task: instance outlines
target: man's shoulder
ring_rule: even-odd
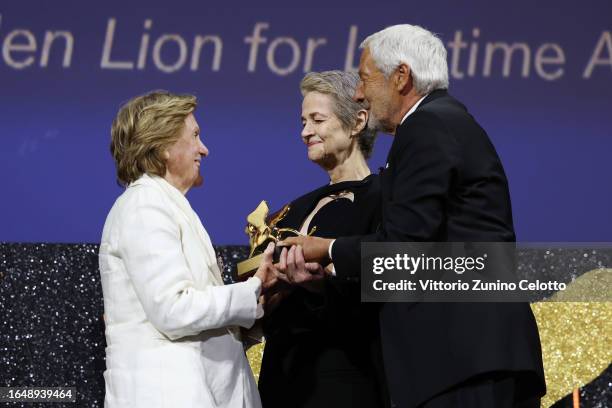
[[[427,96],[418,108],[416,109],[415,114],[419,113],[424,114],[430,114],[442,119],[450,116],[469,117],[468,111],[464,104],[451,95],[445,90],[436,90]]]
[[[443,100],[436,99],[418,107],[397,129],[395,136],[395,142],[400,145],[410,140],[414,142],[419,139],[427,138],[431,138],[432,134],[443,135],[451,135],[452,126],[449,122],[455,121],[452,118],[457,115],[456,109],[450,104]]]
[[[445,90],[436,90],[426,97],[424,101],[415,111],[398,129],[398,133],[406,133],[410,134],[427,133],[427,130],[434,131],[461,138],[461,135],[474,133],[482,130],[475,119],[461,102],[452,96]]]

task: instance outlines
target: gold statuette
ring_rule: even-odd
[[[254,211],[247,216],[247,225],[244,232],[249,236],[250,251],[248,259],[237,264],[237,280],[243,280],[255,273],[263,257],[263,253],[265,249],[270,242],[276,243],[292,235],[302,235],[297,230],[290,228],[278,228],[277,224],[284,219],[290,208],[287,204],[278,212],[274,214],[268,220],[269,208],[265,200],[263,200]],[[317,227],[313,227],[308,235],[313,234]],[[275,251],[275,262],[278,256],[279,251]]]

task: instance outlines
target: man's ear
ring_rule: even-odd
[[[364,130],[367,124],[368,118],[368,111],[364,109],[361,109],[357,114],[356,122],[351,132],[351,136],[353,136],[357,135]]]
[[[402,62],[396,69],[395,73],[396,83],[396,90],[402,94],[406,94],[411,90],[412,86],[412,79],[411,70],[408,64]]]

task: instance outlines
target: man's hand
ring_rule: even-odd
[[[261,292],[262,294],[273,286],[277,281],[277,277],[279,274],[275,267],[273,263],[273,256],[275,247],[274,243],[270,242],[263,253],[263,258],[254,276],[259,278],[262,283],[262,287]]]
[[[319,264],[315,262],[305,262],[302,248],[299,246],[292,246],[288,251],[286,247],[282,249],[279,262],[276,266],[280,274],[276,276],[281,280],[291,284],[303,286],[308,289],[312,287],[312,283],[324,279],[326,275],[325,269]]]
[[[289,237],[278,243],[279,246],[286,247],[299,245],[302,249],[304,259],[308,262],[314,262],[322,264],[326,264],[330,262],[329,255],[329,247],[333,240],[329,239],[311,236],[298,236],[294,237]]]

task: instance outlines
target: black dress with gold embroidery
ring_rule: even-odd
[[[263,319],[266,342],[259,382],[259,388],[264,408],[286,407],[347,408],[364,407],[373,408],[387,406],[386,386],[383,379],[380,352],[377,304],[360,303],[360,282],[340,282],[328,278],[321,292],[314,293],[298,287],[272,312]],[[321,187],[293,201],[290,210],[278,226],[299,229],[322,198],[329,197],[334,198],[319,209],[309,223],[308,230],[316,226],[314,235],[327,238],[367,234],[375,231],[381,219],[379,176],[371,175],[362,180],[342,182]]]

